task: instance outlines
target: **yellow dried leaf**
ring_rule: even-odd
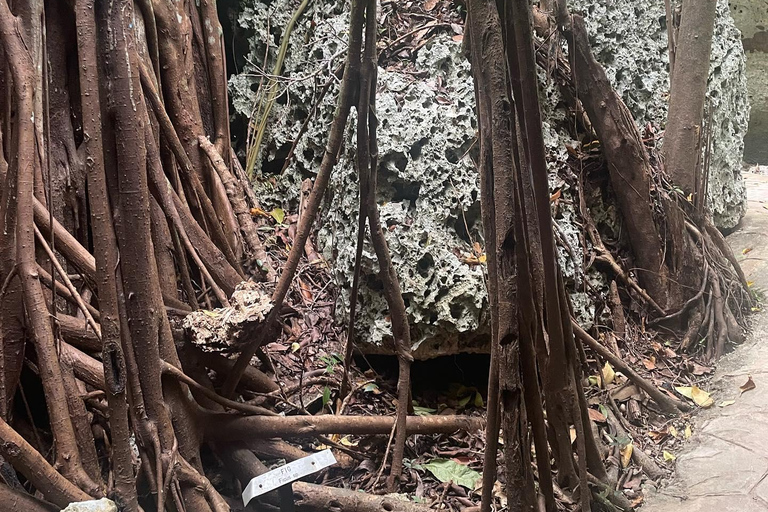
[[[667,451],[663,451],[663,456],[664,460],[669,462],[672,461],[676,460],[676,456],[673,454]]]
[[[703,408],[707,408],[711,407],[714,403],[714,401],[708,392],[702,390],[696,386],[692,386],[692,397],[695,403],[699,406]]]
[[[614,381],[615,377],[615,372],[610,363],[606,362],[602,372],[605,384],[606,385],[610,385]]]
[[[683,438],[688,439],[690,438],[692,434],[692,430],[690,424],[686,425]]]
[[[675,427],[671,425],[668,428],[668,433],[675,438],[677,438],[678,437],[678,433]]]
[[[620,450],[621,458],[621,462],[622,468],[626,468],[629,465],[633,451],[633,444],[629,443],[624,447]]]
[[[754,249],[750,247],[748,248],[743,249],[742,254],[745,255],[752,251]]]
[[[487,256],[486,254],[482,254],[478,259],[478,260],[481,264],[485,264],[487,261]]]
[[[726,400],[719,403],[718,406],[722,408],[725,407],[735,404],[735,400]]]
[[[690,387],[675,387],[676,391],[682,395],[694,401],[699,407],[708,408],[712,406],[714,402],[709,393],[696,386]]]

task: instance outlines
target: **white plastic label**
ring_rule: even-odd
[[[328,467],[333,465],[337,462],[333,454],[329,448],[297,460],[263,474],[252,479],[248,484],[242,494],[244,506],[247,506],[252,499]]]

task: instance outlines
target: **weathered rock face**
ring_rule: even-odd
[[[741,32],[743,45],[746,56],[746,70],[751,110],[749,130],[745,139],[744,161],[754,164],[768,164],[768,3],[762,0],[731,0],[729,4],[732,16],[738,28]]]
[[[476,241],[482,246],[478,178],[471,156],[476,137],[473,85],[468,63],[452,33],[441,33],[419,50],[414,68],[407,73],[380,68],[376,111],[379,122],[379,203],[381,215],[409,313],[416,356],[424,358],[461,351],[487,350],[487,300]],[[295,208],[301,180],[314,175],[322,158],[339,85],[335,83],[314,112],[317,95],[332,69],[338,65],[345,45],[348,16],[343,0],[331,2],[314,2],[314,27],[299,22],[291,39],[282,86],[287,91],[275,105],[263,157],[266,164],[256,188],[265,205]],[[621,0],[593,2],[576,2],[585,8],[598,56],[641,124],[664,122],[668,76],[663,2]],[[744,192],[739,177],[742,138],[746,127],[746,97],[741,44],[725,9],[718,20],[718,50],[713,50],[713,103],[718,110],[716,127],[729,138],[715,146],[711,188],[720,183],[712,205],[722,225],[734,225],[740,215]],[[342,318],[347,309],[357,230],[358,195],[354,162],[354,112],[334,175],[317,243],[332,267],[341,292],[337,311]],[[372,351],[387,350],[391,332],[372,247],[366,245],[363,255],[363,277],[357,326],[360,340]],[[274,0],[271,5],[245,0],[239,23],[256,33],[251,39],[249,62],[263,62],[267,47],[272,60],[280,43],[280,32],[290,18],[296,2]],[[241,114],[250,115],[254,108],[252,86],[259,83],[258,69],[253,64],[231,80],[233,104]],[[564,136],[555,130],[566,115],[545,105],[548,147],[552,161],[551,185],[558,186],[555,163],[565,161]],[[573,212],[565,209],[556,221],[576,254],[581,253]],[[283,174],[271,174],[279,168],[308,115],[310,120],[289,167]],[[573,294],[575,309],[587,318],[594,318],[593,306],[582,295]],[[561,260],[567,276],[578,282],[580,269],[562,249]],[[594,286],[602,286],[597,276],[587,276]]]
[[[482,265],[475,264],[480,254],[473,255],[473,241],[481,241],[479,195],[476,170],[468,154],[476,135],[473,86],[468,62],[462,54],[461,45],[445,33],[419,52],[415,72],[427,74],[427,80],[415,79],[408,74],[380,69],[377,103],[379,159],[378,194],[381,215],[411,321],[414,349],[418,358],[465,351],[487,350],[487,321],[484,310],[486,302]],[[340,316],[346,314],[354,259],[357,225],[358,195],[354,159],[354,111],[348,131],[347,143],[335,169],[330,188],[330,196],[317,243],[331,266],[342,291],[337,310]],[[298,26],[289,48],[286,77],[307,76],[320,67],[316,61],[333,57],[345,46],[348,13],[340,7],[347,2],[330,2],[327,6],[315,2],[317,26],[310,37],[305,26]],[[335,85],[309,123],[307,133],[298,145],[293,162],[272,188],[269,176],[263,174],[258,195],[279,204],[294,201],[302,179],[315,173],[323,154],[337,96]],[[362,263],[363,273],[358,320],[359,338],[372,351],[388,349],[391,332],[386,305],[377,276],[377,262],[372,247],[366,243]],[[291,83],[289,105],[276,105],[267,160],[278,160],[290,144],[313,105],[314,81]],[[250,89],[253,79],[241,74],[233,79],[234,103],[241,113],[248,114],[253,110]],[[243,12],[240,21],[263,33],[269,8],[257,3]],[[284,26],[291,15],[290,9],[277,9],[269,20],[272,26]],[[252,39],[252,56],[264,55],[264,47],[257,36]],[[335,67],[341,59],[337,57],[326,69]],[[325,83],[327,72],[317,82]]]
[[[606,67],[608,75],[641,126],[650,121],[661,128],[665,125],[669,90],[667,26],[664,1],[650,0],[621,0],[605,1],[576,0],[571,3],[574,12],[581,11],[585,16],[596,58]],[[710,205],[717,226],[727,229],[734,227],[746,211],[746,193],[741,175],[741,163],[749,117],[746,65],[740,35],[729,12],[727,0],[719,0],[710,63],[710,72],[708,96],[711,102],[713,129],[713,144],[709,186]]]

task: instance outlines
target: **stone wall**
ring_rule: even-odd
[[[768,1],[762,0],[733,0],[729,3],[732,16],[742,35],[742,40],[746,57],[746,70],[751,110],[749,130],[745,138],[744,161],[753,164],[768,164]]]

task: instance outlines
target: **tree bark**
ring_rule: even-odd
[[[671,82],[667,125],[664,133],[663,154],[667,171],[675,184],[681,188],[685,194],[706,194],[706,190],[698,190],[697,165],[703,149],[701,145],[703,138],[702,127],[710,63],[710,57],[717,5],[717,0],[682,0],[682,11],[675,52],[675,67]]]
[[[262,416],[240,417],[224,414],[205,414],[206,435],[212,439],[233,441],[247,440],[255,435],[262,438],[281,437],[309,437],[328,434],[357,434],[388,435],[391,431],[396,418],[388,416],[335,416],[331,415],[313,416],[268,417]],[[453,433],[459,430],[472,432],[482,428],[483,422],[480,418],[465,416],[408,416],[405,429],[408,434]]]
[[[679,286],[670,286],[670,270],[667,264],[675,261],[673,251],[667,251],[660,235],[660,230],[652,208],[654,203],[651,194],[654,188],[651,182],[651,166],[639,132],[627,107],[616,94],[602,67],[593,57],[583,18],[578,15],[571,16],[565,9],[563,0],[559,0],[558,21],[568,41],[571,65],[579,96],[601,142],[601,147],[606,158],[612,185],[624,219],[631,219],[625,223],[639,272],[639,280],[659,305],[666,310],[681,304]],[[681,238],[685,233],[676,233],[671,228],[668,232],[671,238]],[[675,211],[671,210],[670,217],[675,217]],[[670,243],[670,248],[675,249],[676,244]]]

